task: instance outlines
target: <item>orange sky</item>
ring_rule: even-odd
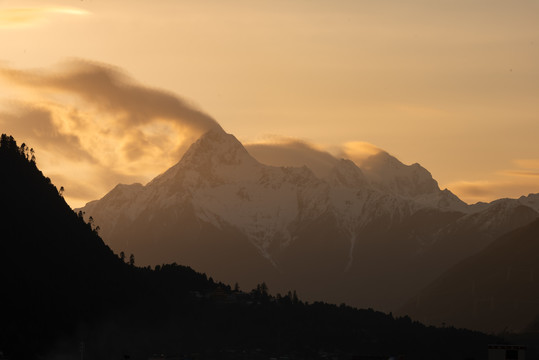
[[[357,142],[374,144],[408,163],[420,162],[444,186],[468,202],[515,196],[539,191],[539,2],[530,0],[514,2],[493,0],[329,1],[196,1],[184,0],[138,1],[0,1],[0,129],[35,147],[39,165],[58,186],[64,185],[66,198],[74,207],[101,196],[118,182],[146,181],[177,161],[186,144],[215,121],[244,142],[274,141],[283,137],[301,140],[337,155]],[[79,75],[93,71],[103,77],[101,82],[77,81]]]

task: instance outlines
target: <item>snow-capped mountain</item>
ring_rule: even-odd
[[[375,167],[369,180],[351,160],[340,160],[325,179],[319,179],[306,167],[276,167],[264,165],[253,159],[234,136],[220,131],[210,131],[191,146],[180,162],[147,184],[119,185],[101,200],[89,203],[83,210],[99,223],[104,237],[115,231],[116,219],[123,215],[133,221],[148,211],[167,209],[177,211],[178,205],[188,202],[192,205],[197,219],[219,228],[224,224],[235,227],[245,235],[264,257],[271,259],[269,251],[274,240],[279,239],[282,248],[293,239],[293,224],[312,221],[328,212],[333,213],[343,230],[349,234],[351,247],[359,229],[372,220],[383,215],[396,216],[408,216],[421,208],[433,207],[445,210],[459,210],[464,203],[447,191],[440,191],[436,182],[427,171],[417,164],[407,167],[388,154],[379,155],[371,162]],[[381,157],[385,164],[378,163]]]
[[[447,189],[440,191],[438,184],[427,170],[417,163],[408,166],[403,164],[397,159],[384,151],[380,152],[367,158],[361,163],[361,168],[369,182],[372,186],[381,191],[398,197],[411,199],[422,208],[435,208],[454,211],[467,212],[473,211],[465,203]]]
[[[444,247],[460,228],[458,221],[473,223],[471,234],[481,231],[499,233],[501,221],[490,222],[491,215],[485,215],[492,207],[470,207],[447,190],[441,191],[429,172],[418,164],[407,166],[383,151],[364,161],[362,170],[350,160],[339,160],[326,176],[320,179],[307,167],[279,167],[264,165],[251,156],[235,137],[220,130],[211,130],[193,144],[178,163],[147,184],[119,185],[101,199],[87,204],[82,210],[100,226],[102,237],[113,249],[135,254],[138,263],[142,265],[176,261],[192,266],[221,280],[232,282],[238,281],[248,287],[265,280],[276,292],[296,288],[306,297],[365,305],[392,306],[426,284],[435,273],[413,278],[413,272],[425,270],[431,252]],[[519,201],[530,211],[524,219],[537,217],[537,208],[523,203],[538,204],[536,196]],[[465,244],[459,244],[453,255],[446,257],[444,264],[468,255]],[[361,297],[366,288],[376,289],[376,277],[384,281],[385,290]],[[405,276],[409,290],[399,290]],[[515,211],[508,208],[501,216],[510,216]],[[407,293],[395,295],[391,289]],[[479,240],[478,250],[485,244]]]

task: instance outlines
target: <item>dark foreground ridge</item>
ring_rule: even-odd
[[[382,358],[401,356],[406,359],[487,359],[487,344],[500,342],[498,338],[467,330],[427,327],[406,317],[398,318],[372,310],[359,310],[343,305],[339,306],[322,303],[306,304],[293,294],[270,296],[264,284],[247,293],[213,281],[187,267],[174,264],[158,266],[153,269],[136,267],[115,254],[101,240],[96,229],[71,210],[62,197],[60,192],[36,167],[33,152],[24,145],[18,146],[12,137],[2,135],[0,143],[0,282],[1,286],[0,329],[0,349],[7,359],[147,359],[153,354],[166,354],[180,358],[215,359],[219,358],[250,359],[286,356],[297,359],[337,358],[341,359]]]

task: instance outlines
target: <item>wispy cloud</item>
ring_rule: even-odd
[[[341,153],[341,157],[347,158],[355,162],[360,167],[364,160],[373,155],[377,154],[384,150],[372,144],[367,142],[357,141],[352,142],[346,142],[342,147]]]
[[[516,177],[539,177],[539,159],[516,159],[512,161],[517,168],[518,169],[511,169],[499,172],[502,175]]]
[[[489,202],[501,198],[517,198],[523,195],[527,195],[531,193],[537,193],[538,185],[537,181],[533,182],[527,181],[520,181],[512,179],[495,179],[491,181],[461,181],[452,183],[447,185],[449,189],[463,200],[469,203],[484,202]]]
[[[63,15],[80,16],[90,15],[90,12],[84,9],[67,7],[54,7],[47,6],[43,7],[10,8],[0,9],[0,28],[5,27],[20,27],[37,25],[51,18],[51,16],[59,14]]]
[[[26,139],[32,139],[44,149],[49,150],[69,159],[76,161],[86,161],[94,163],[97,161],[92,154],[81,146],[80,137],[76,134],[64,133],[59,125],[55,122],[53,113],[48,109],[21,103],[16,103],[11,105],[7,111],[0,112],[0,123],[4,128],[8,128],[22,137]]]
[[[325,177],[339,161],[339,159],[347,159],[352,160],[355,164],[361,168],[365,160],[373,155],[377,154],[383,150],[376,146],[367,142],[347,142],[341,145],[337,145],[330,148],[304,140],[282,137],[272,137],[264,141],[244,145],[250,153],[259,161],[266,164],[276,166],[308,166],[318,177]]]
[[[175,94],[138,83],[118,68],[105,64],[73,59],[54,68],[22,70],[0,64],[0,79],[5,81],[20,100],[5,103],[0,112],[0,124],[2,131],[11,133],[20,142],[25,142],[36,149],[39,163],[53,180],[66,187],[65,195],[72,205],[79,206],[85,201],[98,198],[120,182],[146,182],[178,161],[188,146],[207,130],[222,128],[213,118]],[[384,150],[366,142],[349,142],[329,148],[298,139],[274,137],[263,142],[246,144],[248,151],[261,162],[277,166],[307,166],[322,177],[343,157],[353,161],[361,168],[364,160]],[[508,196],[517,197],[537,190],[539,173],[539,159],[516,159],[513,168],[500,172],[489,181],[460,181],[444,185],[467,202],[486,201]]]
[[[220,125],[211,117],[176,95],[162,90],[148,87],[136,82],[119,69],[103,64],[79,60],[72,60],[53,69],[23,70],[0,66],[0,78],[18,89],[17,97],[27,99],[27,102],[15,101],[9,102],[0,113],[0,123],[4,131],[9,131],[20,141],[26,142],[38,150],[38,160],[47,163],[52,172],[59,174],[63,171],[70,174],[71,182],[83,195],[95,190],[93,198],[98,197],[121,180],[140,181],[148,180],[177,162],[187,147],[202,134],[211,129],[221,129]],[[90,188],[84,185],[89,179],[100,186]],[[104,180],[102,175],[106,172],[113,174]],[[70,196],[68,187],[65,196]]]
[[[197,109],[191,104],[171,93],[162,90],[150,88],[137,83],[118,68],[104,64],[80,60],[73,60],[63,64],[55,71],[29,70],[20,70],[4,67],[0,68],[0,76],[14,84],[40,91],[46,91],[76,96],[83,101],[94,106],[101,111],[115,115],[119,123],[123,125],[134,126],[149,124],[157,120],[167,121],[182,127],[206,131],[211,128],[220,127],[213,118]]]
[[[505,171],[504,174],[512,176],[533,177],[539,177],[539,172],[527,171]]]
[[[340,158],[350,159],[367,174],[373,171],[372,166],[372,156],[386,151],[370,143],[357,141],[347,142],[339,146],[333,146],[331,152],[322,146],[303,140],[288,138],[273,137],[265,141],[247,144],[246,148],[259,162],[275,166],[307,166],[318,176],[326,176]],[[536,192],[539,187],[539,159],[522,159],[513,161],[517,169],[501,171],[495,174],[489,174],[489,180],[469,181],[465,180],[444,184],[442,188],[446,187],[466,202],[473,203],[481,201],[489,202],[499,198],[508,197],[517,198],[523,195]]]
[[[515,169],[504,170],[492,175],[489,181],[484,180],[472,181],[459,181],[447,185],[447,187],[464,200],[471,203],[479,201],[483,201],[487,202],[498,198],[507,197],[511,197],[515,198],[532,193],[536,193],[539,186],[538,177],[539,179],[539,159],[517,159],[513,161]]]
[[[507,183],[498,183],[487,181],[459,181],[453,183],[449,185],[450,189],[461,196],[466,198],[476,200],[472,202],[481,201],[488,201],[499,191],[501,187],[506,187],[510,185]]]
[[[265,164],[275,166],[307,166],[318,176],[325,176],[337,162],[337,158],[317,145],[302,140],[290,138],[284,138],[273,138],[268,141],[246,144],[245,146],[249,153],[259,161]]]

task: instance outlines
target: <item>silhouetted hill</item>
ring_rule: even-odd
[[[422,291],[403,308],[401,312],[426,323],[439,325],[443,322],[451,325],[490,332],[513,331],[523,331],[539,313],[539,264],[538,260],[539,248],[539,219],[530,224],[508,233],[498,239],[481,252],[458,264]]]
[[[0,282],[2,286],[2,342],[0,346],[8,352],[29,356],[54,340],[59,333],[66,332],[85,317],[92,317],[105,307],[104,301],[117,301],[115,296],[103,300],[103,306],[96,307],[88,303],[88,296],[96,296],[96,288],[107,282],[111,287],[117,280],[112,277],[122,265],[120,261],[89,226],[69,208],[54,186],[39,171],[25,146],[18,147],[12,138],[2,135],[0,146],[0,165],[1,169],[0,186],[2,205],[1,217],[0,268]]]
[[[205,275],[176,264],[157,266],[153,269],[128,265],[108,248],[99,237],[96,230],[68,207],[56,187],[36,168],[32,152],[24,146],[18,147],[13,138],[3,135],[0,142],[0,196],[2,200],[0,222],[0,283],[2,288],[0,314],[0,349],[11,359],[68,359],[79,357],[82,343],[85,359],[120,359],[127,355],[132,359],[147,359],[151,353],[175,354],[204,359],[229,358],[266,358],[283,355],[293,358],[384,356],[403,354],[406,358],[423,359],[486,358],[486,345],[500,340],[480,333],[450,328],[435,329],[410,320],[406,317],[397,319],[379,312],[318,303],[309,305],[298,300],[295,294],[271,297],[263,284],[251,292],[232,291],[228,286],[215,283]]]
[[[61,337],[74,337],[79,328],[106,319],[120,309],[130,308],[143,292],[153,291],[157,284],[164,282],[170,285],[169,272],[163,273],[156,282],[152,271],[129,267],[105,245],[91,225],[84,222],[81,216],[74,213],[59,194],[58,189],[37,168],[31,152],[24,144],[19,148],[13,138],[2,135],[0,142],[0,197],[1,201],[0,226],[0,283],[2,287],[2,300],[0,328],[0,349],[22,358],[28,358],[47,350]],[[178,266],[174,268],[172,279],[181,283],[181,290],[204,290],[210,285],[205,277],[187,268]],[[172,293],[178,288],[171,288]]]

